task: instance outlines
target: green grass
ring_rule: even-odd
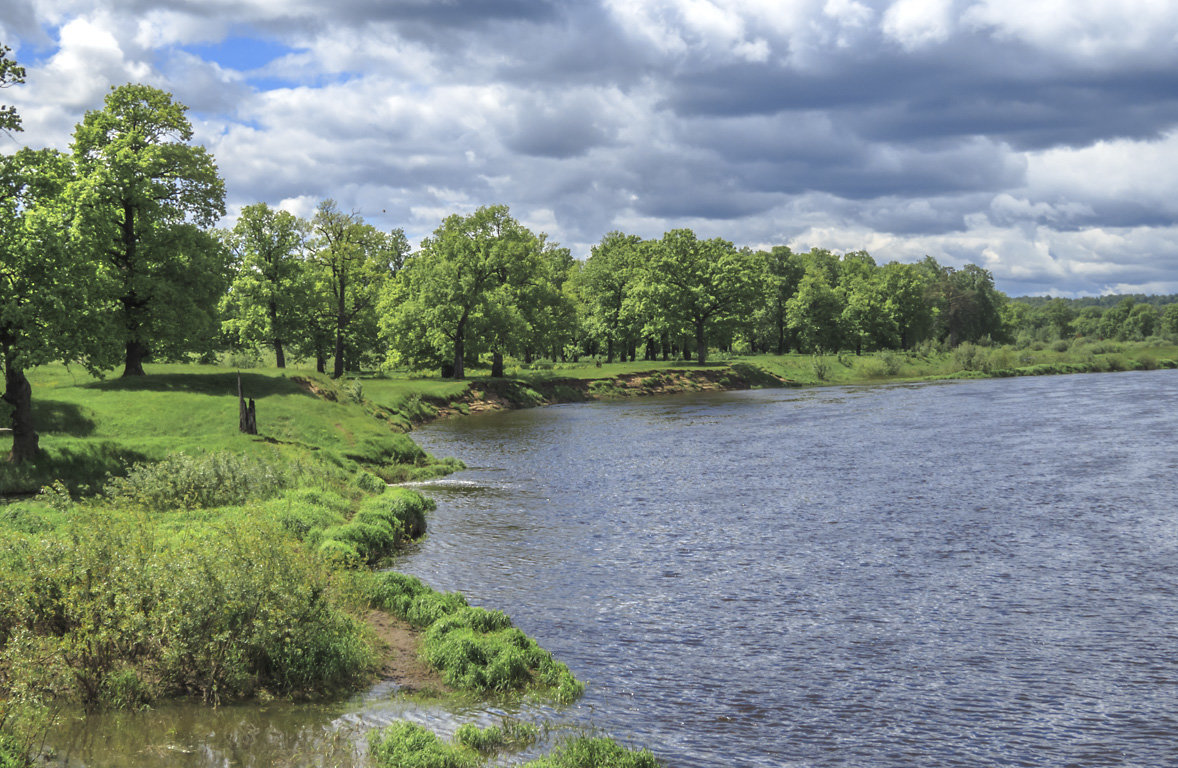
[[[387,611],[424,630],[422,654],[428,664],[439,671],[448,685],[459,690],[486,693],[529,692],[564,703],[571,703],[583,693],[584,684],[576,679],[564,664],[558,662],[532,639],[515,627],[503,612],[469,606],[461,593],[438,593],[413,576],[389,571],[375,574],[359,574],[358,589],[369,606]]]
[[[256,402],[259,436],[247,436],[238,431],[237,373],[216,365],[148,365],[146,378],[96,380],[80,371],[55,364],[31,370],[35,419],[44,456],[32,466],[0,465],[0,494],[28,494],[59,478],[76,491],[95,488],[108,474],[122,474],[135,462],[156,461],[181,452],[191,455],[213,452],[268,456],[277,452],[290,459],[330,466],[351,473],[362,467],[392,482],[451,472],[458,465],[433,462],[404,432],[398,415],[364,399],[358,402],[347,393],[346,384],[312,372],[255,368],[241,373],[244,394]]]
[[[425,727],[406,721],[399,721],[389,726],[369,732],[369,752],[377,768],[475,768],[504,748],[518,749],[532,742],[538,734],[538,728],[520,722],[514,727],[480,729],[472,724],[465,724],[458,729],[453,742],[446,742]],[[525,768],[660,768],[661,764],[649,751],[629,749],[607,737],[579,736],[563,742],[547,755],[525,764]]]

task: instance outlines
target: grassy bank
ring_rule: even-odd
[[[237,373],[210,366],[153,366],[143,379],[97,381],[60,366],[48,366],[33,378],[44,457],[30,466],[0,465],[7,504],[0,505],[0,765],[22,766],[62,710],[135,709],[167,698],[192,697],[214,704],[236,700],[333,696],[366,685],[384,670],[390,650],[370,621],[374,606],[393,613],[399,604],[387,584],[411,585],[414,609],[402,611],[414,628],[400,651],[444,677],[448,689],[478,694],[523,692],[567,702],[579,695],[582,684],[499,612],[468,606],[460,594],[439,595],[417,580],[368,570],[391,562],[399,546],[423,534],[432,502],[410,489],[389,487],[387,481],[446,474],[461,464],[426,456],[405,433],[406,413],[372,403],[358,382],[338,382],[303,372],[252,369],[241,374],[245,394],[257,402],[259,436],[238,432]]]
[[[200,454],[218,451],[248,455],[279,456],[289,462],[308,462],[344,472],[369,471],[389,481],[423,478],[452,471],[456,465],[430,458],[404,434],[408,422],[401,413],[381,406],[364,397],[357,382],[338,382],[314,373],[259,368],[240,372],[244,395],[256,401],[259,436],[243,435],[238,429],[237,372],[217,366],[185,365],[149,365],[146,378],[96,380],[77,369],[52,364],[32,370],[34,415],[45,456],[32,466],[16,467],[0,463],[0,496],[32,493],[58,479],[78,493],[98,488],[108,474],[122,474],[134,462],[152,462],[177,453]]]
[[[538,406],[546,404],[689,392],[787,386],[855,385],[921,381],[954,378],[977,378],[1107,372],[1178,367],[1178,346],[1159,339],[1149,342],[1061,341],[1019,347],[964,344],[952,350],[928,344],[910,351],[886,351],[856,354],[718,355],[705,367],[683,361],[638,361],[607,364],[542,362],[507,367],[504,379],[476,375],[462,382],[393,373],[371,376],[360,380],[366,397],[415,424],[457,414]]]

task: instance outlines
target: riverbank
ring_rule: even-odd
[[[33,464],[0,466],[0,563],[0,763],[17,766],[33,759],[63,713],[134,710],[178,700],[195,700],[213,706],[235,702],[332,699],[388,679],[396,689],[438,696],[528,696],[568,704],[584,686],[500,612],[468,606],[460,593],[437,593],[418,580],[385,570],[401,546],[423,535],[432,503],[417,492],[388,483],[441,476],[463,465],[426,455],[404,432],[397,415],[363,398],[358,386],[301,371],[249,371],[239,374],[245,394],[256,401],[258,436],[238,431],[237,373],[212,366],[151,366],[143,379],[96,380],[58,365],[37,369],[33,398],[43,453]]]
[[[1164,343],[1064,342],[1018,349],[1007,346],[983,347],[966,343],[953,350],[886,351],[862,354],[803,355],[799,354],[730,357],[704,366],[682,361],[642,361],[608,364],[550,364],[513,368],[505,378],[475,377],[463,382],[381,375],[361,380],[366,397],[397,414],[406,428],[457,415],[568,403],[693,392],[782,387],[847,386],[959,379],[995,378],[1178,368],[1178,345]]]

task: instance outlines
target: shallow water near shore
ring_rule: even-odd
[[[590,685],[584,698],[570,709],[520,711],[525,718],[602,729],[630,744],[650,747],[671,766],[785,766],[1168,765],[1178,759],[1178,372],[1159,371],[899,386],[755,391],[580,404],[451,419],[422,428],[414,437],[432,454],[457,456],[471,469],[418,487],[439,501],[427,536],[397,566],[443,589],[460,589],[473,603],[503,610]],[[403,715],[449,733],[464,720],[494,721],[494,706],[456,710],[389,699],[380,688],[345,704],[222,708],[215,713],[193,707],[76,723],[68,742],[69,765],[343,765],[362,731]]]

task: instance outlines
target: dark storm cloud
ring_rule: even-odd
[[[1123,9],[1161,23],[1161,32],[1119,23],[1110,3],[1092,0],[1066,19],[1031,18],[1007,2],[962,0],[938,17],[935,3],[907,3],[905,13],[919,15],[916,26],[896,26],[893,0],[846,0],[783,5],[705,0],[616,3],[549,0],[345,0],[334,2],[251,0],[58,0],[39,12],[37,2],[0,0],[0,27],[28,44],[78,17],[119,39],[123,59],[111,54],[110,71],[140,72],[145,65],[220,136],[217,158],[241,201],[355,196],[356,204],[419,221],[447,208],[506,202],[517,215],[556,224],[556,239],[586,243],[623,224],[655,231],[685,224],[740,242],[780,242],[782,238],[841,238],[838,248],[872,239],[914,259],[927,250],[959,263],[990,258],[1005,286],[1099,290],[1104,285],[1176,281],[1178,186],[1165,181],[1178,140],[1178,50],[1173,47],[1173,17],[1153,4]],[[185,56],[233,36],[262,38],[293,54],[275,59],[264,80]],[[73,102],[92,98],[99,86],[71,89],[86,76],[94,52],[82,46],[53,73],[62,124]],[[1119,176],[1110,192],[1078,166]],[[1149,142],[1159,145],[1144,162],[1137,152]],[[1117,173],[1122,158],[1135,171]]]
[[[1119,71],[1093,71],[1091,67],[1061,64],[1055,57],[1020,44],[973,37],[925,53],[904,55],[888,47],[835,59],[812,71],[773,64],[734,64],[697,72],[669,81],[667,105],[681,116],[746,116],[817,110],[854,124],[861,137],[898,141],[983,135],[1007,142],[1017,149],[1035,149],[1063,144],[1082,145],[1108,137],[1152,137],[1178,121],[1178,68],[1165,59],[1151,66],[1136,64]]]

